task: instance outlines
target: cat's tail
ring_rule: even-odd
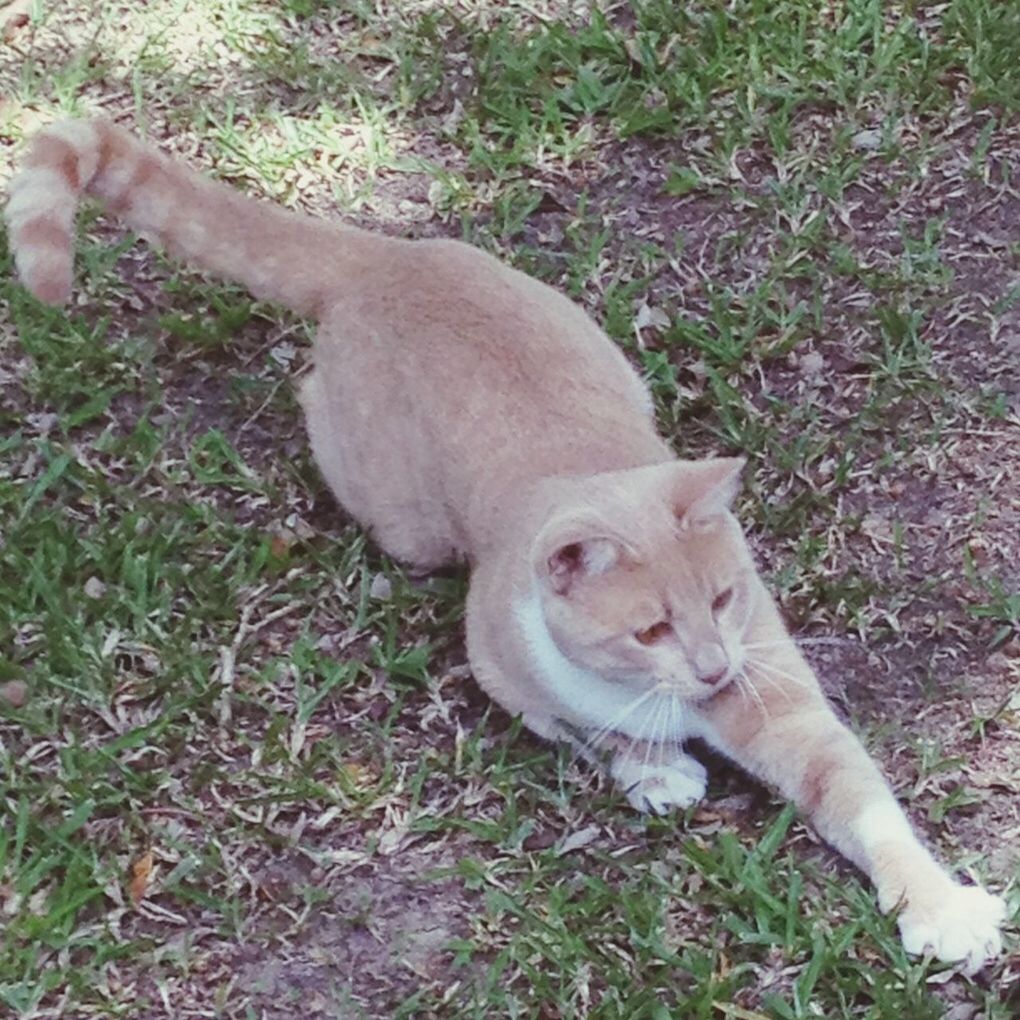
[[[277,301],[304,315],[317,316],[340,279],[365,264],[366,248],[378,246],[384,239],[352,227],[329,223],[259,201],[191,170],[105,120],[67,120],[48,127],[35,136],[19,172],[12,180],[5,212],[11,246],[22,282],[38,299],[53,304],[66,303],[71,291],[74,214],[84,192],[98,197],[129,226],[197,266],[245,285],[256,297]]]

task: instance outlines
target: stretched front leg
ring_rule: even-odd
[[[1003,901],[978,887],[958,885],[919,842],[889,786],[856,737],[838,721],[820,691],[813,673],[790,640],[774,646],[746,667],[745,677],[700,707],[705,739],[748,771],[774,784],[803,810],[821,836],[864,871],[876,886],[880,908],[885,911],[901,906],[898,922],[904,946],[911,953],[931,952],[942,961],[964,961],[968,972],[974,972],[1002,950],[999,926],[1006,910]]]

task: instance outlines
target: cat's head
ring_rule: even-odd
[[[699,701],[718,693],[741,669],[745,656],[743,642],[756,590],[754,568],[740,528],[728,509],[739,487],[742,459],[716,459],[692,462],[675,462],[593,477],[582,489],[579,501],[559,509],[539,534],[534,547],[534,563],[546,625],[556,646],[575,665],[634,689],[637,694],[661,683],[683,700]]]

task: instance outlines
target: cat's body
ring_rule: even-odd
[[[742,533],[728,509],[737,487],[738,461],[678,462],[654,429],[648,392],[615,346],[581,310],[554,291],[459,241],[401,241],[311,219],[254,201],[182,167],[105,122],[66,122],[39,135],[13,184],[7,211],[12,246],[25,285],[44,301],[62,302],[70,291],[73,217],[81,192],[94,193],[126,221],[175,253],[319,320],[312,370],[300,393],[316,459],[336,497],[390,554],[422,570],[465,559],[472,569],[466,619],[469,656],[477,680],[496,700],[544,737],[569,740],[591,758],[605,758],[633,804],[659,811],[693,802],[705,792],[705,769],[681,750],[684,738],[699,736],[798,803],[825,837],[873,878],[884,910],[901,904],[900,925],[906,947],[977,967],[999,951],[1003,902],[980,889],[957,885],[919,844],[885,782],[858,742],[835,718],[754,570]]]

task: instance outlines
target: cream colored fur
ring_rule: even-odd
[[[699,736],[796,802],[829,841],[873,878],[884,910],[898,906],[904,945],[976,968],[1000,950],[1001,899],[954,882],[920,845],[882,777],[853,735],[834,716],[759,579],[730,505],[738,485],[740,461],[678,462],[653,427],[649,394],[624,357],[584,313],[554,290],[459,242],[393,240],[265,205],[180,166],[105,121],[60,123],[37,136],[12,187],[6,213],[16,262],[26,286],[43,301],[63,302],[70,293],[73,217],[81,193],[92,193],[129,224],[180,256],[319,320],[313,370],[300,393],[316,460],[337,498],[392,556],[425,570],[461,559],[471,565],[466,634],[476,680],[500,703],[544,737],[569,740],[592,760],[605,760],[633,804],[657,812],[688,805],[705,793],[705,770],[681,748],[686,737]]]

